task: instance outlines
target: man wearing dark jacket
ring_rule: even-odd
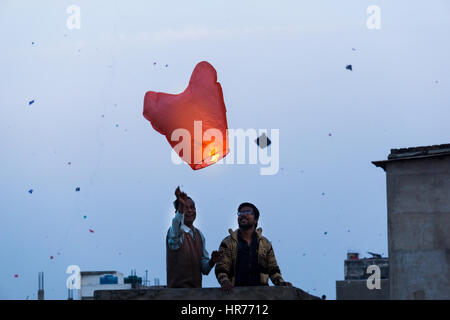
[[[215,272],[218,281],[224,291],[230,293],[235,286],[267,286],[269,277],[274,285],[279,286],[292,286],[292,284],[283,280],[275,256],[272,246],[269,240],[263,236],[261,228],[256,229],[259,217],[259,211],[253,204],[245,202],[238,207],[238,221],[239,227],[236,231],[229,230],[230,235],[223,240],[220,246],[220,251],[223,257],[216,265]]]

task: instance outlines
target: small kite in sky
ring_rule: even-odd
[[[54,256],[50,256],[50,259],[53,260],[54,258]]]
[[[88,217],[85,215],[82,217],[85,219]]]
[[[256,144],[263,149],[271,144],[271,140],[267,137],[265,133],[261,133],[263,134],[255,140]]]
[[[80,191],[80,187],[76,187],[75,191],[78,192]]]
[[[352,71],[352,65],[348,65],[347,64],[346,69]]]
[[[32,194],[34,190],[32,189],[31,188],[28,192],[31,194]]]
[[[94,233],[94,230],[93,229],[89,229],[90,232],[93,233]]]
[[[226,109],[221,86],[217,79],[217,73],[213,66],[206,61],[202,61],[195,66],[187,88],[181,94],[172,94],[150,91],[145,94],[143,115],[151,124],[155,130],[165,136],[170,145],[179,156],[195,170],[203,168],[215,163],[229,153],[227,129]]]
[[[30,102],[29,100],[29,105],[33,104],[35,101],[36,100],[31,100]]]
[[[16,274],[15,273],[14,278],[18,278],[19,276],[20,275]]]
[[[328,233],[329,232],[324,232],[324,235],[327,235]]]

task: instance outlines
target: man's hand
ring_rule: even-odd
[[[211,268],[218,262],[222,260],[223,256],[222,252],[218,251],[213,251],[211,255],[211,258],[209,263]]]
[[[231,282],[232,281],[226,280],[221,284],[221,286],[223,291],[227,293],[228,294],[232,293],[233,286]]]
[[[284,281],[280,281],[279,285],[282,286],[292,287],[292,284],[290,282]]]
[[[186,193],[181,191],[179,186],[178,186],[175,191],[175,195],[177,199],[179,204],[178,207],[178,212],[183,213],[184,213],[185,203],[186,198],[187,200],[187,195]]]

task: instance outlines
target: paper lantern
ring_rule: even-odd
[[[178,155],[195,170],[200,169],[215,163],[227,155],[229,151],[227,129],[226,109],[221,86],[217,81],[217,73],[213,66],[204,60],[196,65],[187,87],[181,94],[172,94],[150,91],[145,94],[143,115],[151,124],[155,130],[164,135],[171,146]]]

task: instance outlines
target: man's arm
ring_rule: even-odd
[[[182,244],[183,238],[183,232],[181,229],[181,224],[183,223],[184,219],[184,215],[177,211],[175,216],[172,221],[172,224],[168,231],[167,238],[168,245],[169,249],[174,250],[176,250],[180,248]]]
[[[201,236],[203,245],[202,256],[201,260],[202,274],[207,275],[209,274],[214,264],[211,265],[208,252],[206,249],[206,243],[205,238],[201,231],[199,229],[199,232]]]
[[[277,286],[282,285],[283,285],[284,281],[282,277],[280,269],[277,263],[272,245],[270,243],[270,248],[267,254],[267,258],[268,272],[270,278],[273,284]]]
[[[222,259],[222,255],[217,251],[213,251],[210,259],[209,256],[207,249],[206,251],[206,243],[204,235],[202,234],[200,230],[199,231],[199,232],[201,236],[203,245],[202,260],[202,274],[207,275],[208,275],[216,263],[220,261]]]
[[[222,259],[218,262],[217,263],[215,271],[216,276],[217,280],[222,287],[223,287],[224,282],[228,281],[231,282],[230,278],[232,265],[231,248],[228,247],[225,240],[224,239],[220,245],[219,251],[222,255]]]

